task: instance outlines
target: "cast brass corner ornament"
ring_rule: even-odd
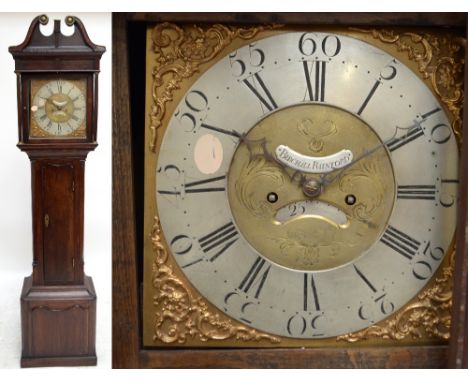
[[[464,96],[463,87],[464,60],[466,45],[466,39],[462,37],[445,35],[438,36],[427,33],[418,34],[413,32],[405,32],[401,33],[391,30],[370,30],[353,28],[352,30],[369,34],[374,38],[386,44],[393,44],[399,52],[406,52],[409,60],[414,61],[417,65],[423,79],[429,79],[433,89],[442,103],[446,106],[452,117],[452,127],[458,142],[461,147],[462,135],[462,108]]]
[[[166,113],[166,105],[173,100],[173,92],[180,88],[182,81],[191,77],[200,70],[200,66],[212,60],[235,39],[249,40],[255,37],[259,32],[274,29],[280,27],[279,25],[271,25],[251,27],[237,27],[218,24],[203,28],[195,25],[180,27],[174,24],[166,22],[157,25],[152,32],[152,40],[156,63],[153,70],[153,82],[152,93],[153,103],[150,118],[151,122],[150,127],[152,134],[150,145],[151,150],[155,151],[158,130]]]
[[[337,341],[346,341],[352,343],[373,338],[388,340],[401,340],[409,338],[414,339],[425,337],[448,340],[450,336],[454,259],[455,249],[452,250],[447,267],[443,268],[440,276],[436,277],[434,284],[420,293],[415,301],[407,305],[395,315],[381,323],[357,332],[337,337]]]
[[[186,342],[188,338],[197,338],[201,341],[234,339],[244,341],[257,341],[266,340],[272,343],[280,342],[279,338],[259,332],[255,330],[221,317],[218,313],[213,313],[201,296],[196,298],[174,273],[171,266],[167,263],[168,253],[161,239],[159,218],[154,216],[154,222],[151,234],[151,238],[154,255],[152,284],[157,292],[153,297],[153,302],[157,310],[154,319],[154,329],[153,342],[160,341],[164,343],[177,343],[182,344]]]

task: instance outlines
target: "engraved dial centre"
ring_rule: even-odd
[[[73,103],[71,99],[68,95],[61,93],[57,93],[50,96],[45,102],[45,111],[47,116],[52,122],[61,123],[67,122],[73,115],[75,109]]]
[[[346,264],[360,256],[377,241],[385,227],[393,207],[395,192],[395,183],[391,162],[387,151],[383,146],[365,158],[354,163],[350,160],[345,168],[328,171],[333,180],[323,185],[320,173],[304,172],[274,160],[273,154],[278,147],[287,147],[310,158],[327,158],[346,150],[356,158],[382,143],[371,127],[351,113],[332,106],[315,104],[301,104],[282,109],[269,115],[254,126],[237,149],[232,160],[228,180],[228,193],[230,203],[236,223],[251,245],[262,255],[279,265],[296,270],[326,270]],[[350,204],[348,195],[353,195],[354,201]]]

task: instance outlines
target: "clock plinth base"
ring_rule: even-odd
[[[70,366],[92,366],[98,364],[95,352],[96,303],[96,295],[91,277],[85,276],[84,285],[66,285],[42,286],[32,285],[32,276],[25,277],[21,296],[22,348],[21,367]]]
[[[81,356],[45,357],[26,357],[22,356],[21,361],[21,368],[40,367],[52,367],[56,366],[58,367],[91,366],[97,366],[97,356]]]

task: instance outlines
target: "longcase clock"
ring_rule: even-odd
[[[97,89],[100,58],[106,49],[91,42],[81,21],[73,16],[67,16],[64,23],[75,28],[70,36],[62,35],[60,19],[54,21],[53,33],[48,36],[42,34],[40,27],[50,22],[45,14],[33,20],[24,42],[9,49],[14,58],[18,92],[19,148],[28,154],[31,162],[33,227],[33,271],[31,276],[25,278],[21,295],[22,347],[21,367],[46,366],[95,365],[97,361],[95,351],[96,295],[91,277],[84,275],[83,245],[84,191],[84,171],[87,154],[96,148],[97,112]]]

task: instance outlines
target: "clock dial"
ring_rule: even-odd
[[[162,230],[173,256],[188,279],[203,296],[228,315],[257,329],[280,336],[310,339],[332,337],[365,328],[398,311],[426,285],[451,247],[455,230],[455,202],[457,193],[458,149],[449,121],[441,105],[421,80],[408,68],[385,52],[354,38],[328,33],[281,33],[234,50],[205,72],[184,95],[171,118],[160,147],[156,175],[156,199]]]
[[[31,89],[32,87],[31,104],[31,136],[46,137],[50,136],[61,137],[86,137],[86,82],[79,80],[67,80],[60,78],[51,80],[32,80]]]

